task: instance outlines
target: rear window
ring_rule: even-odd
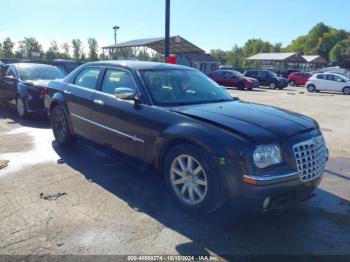
[[[322,74],[318,75],[317,74],[317,79],[322,79],[322,80],[326,79],[326,76]]]
[[[17,67],[17,71],[20,79],[24,81],[33,80],[48,80],[63,79],[65,76],[65,74],[55,66],[39,65],[34,65],[36,66],[30,65],[23,65]]]

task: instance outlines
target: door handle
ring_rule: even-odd
[[[93,102],[96,104],[100,105],[104,105],[104,102],[101,100],[94,100]]]
[[[67,90],[64,90],[64,94],[69,95],[71,95],[71,92]]]

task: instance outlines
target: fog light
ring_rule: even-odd
[[[270,197],[268,197],[264,200],[263,205],[263,209],[267,209],[268,205],[269,207],[270,201]]]

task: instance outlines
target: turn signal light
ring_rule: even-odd
[[[246,177],[243,177],[243,181],[250,184],[256,185],[257,183],[258,182],[254,179]]]

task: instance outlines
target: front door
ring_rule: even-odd
[[[77,76],[72,84],[67,84],[63,92],[65,97],[71,118],[74,133],[91,140],[93,139],[93,132],[92,127],[95,127],[91,124],[90,119],[92,112],[93,102],[93,98],[97,88],[98,84],[99,76],[101,72],[101,67],[88,67],[81,71]]]
[[[17,87],[18,77],[15,69],[13,66],[9,66],[5,74],[5,77],[2,78],[0,89],[0,96],[2,101],[11,101],[15,99],[17,92]],[[11,79],[9,78],[6,77],[11,77]]]

